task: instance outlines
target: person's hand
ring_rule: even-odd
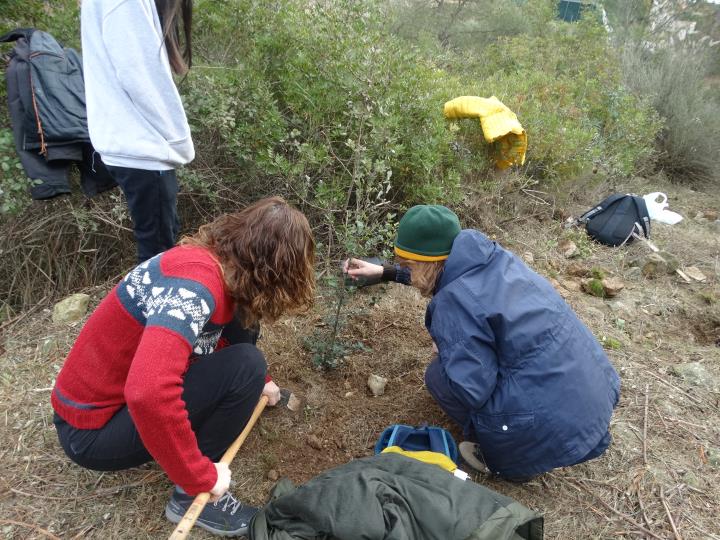
[[[214,463],[217,474],[217,480],[214,486],[210,491],[210,501],[215,502],[229,489],[231,478],[231,473],[228,465],[224,463],[218,462]]]
[[[432,343],[432,352],[437,355],[439,352],[438,348],[435,342],[433,340]]]
[[[272,380],[265,384],[265,385],[261,395],[267,396],[268,400],[268,406],[274,406],[279,402],[281,398],[280,389]]]
[[[371,263],[359,259],[351,258],[343,262],[343,272],[352,278],[356,280],[361,277],[372,278],[377,278],[382,276],[383,272],[383,266]]]

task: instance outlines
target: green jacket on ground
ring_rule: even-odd
[[[328,471],[296,489],[289,480],[281,480],[274,488],[270,502],[256,514],[250,528],[250,540],[543,540],[543,517],[511,499],[471,481],[462,481],[443,469],[398,454],[380,454],[356,460]]]

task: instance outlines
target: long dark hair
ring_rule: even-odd
[[[162,27],[164,42],[172,70],[177,74],[181,75],[185,74],[192,64],[191,40],[192,20],[192,0],[154,0]],[[180,35],[180,22],[182,18],[183,42],[184,47],[181,52]]]

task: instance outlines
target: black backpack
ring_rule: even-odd
[[[648,239],[650,235],[650,219],[645,200],[641,197],[630,194],[615,194],[608,197],[596,206],[584,214],[578,219],[578,223],[584,224],[590,237],[599,242],[611,246],[621,246],[632,241],[635,235],[641,234]]]

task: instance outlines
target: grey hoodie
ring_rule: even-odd
[[[83,0],[81,11],[81,33],[89,134],[92,143],[107,165],[150,170],[168,170],[190,162],[195,156],[189,127],[179,94],[173,80],[166,50],[163,44],[161,26],[153,0]]]

